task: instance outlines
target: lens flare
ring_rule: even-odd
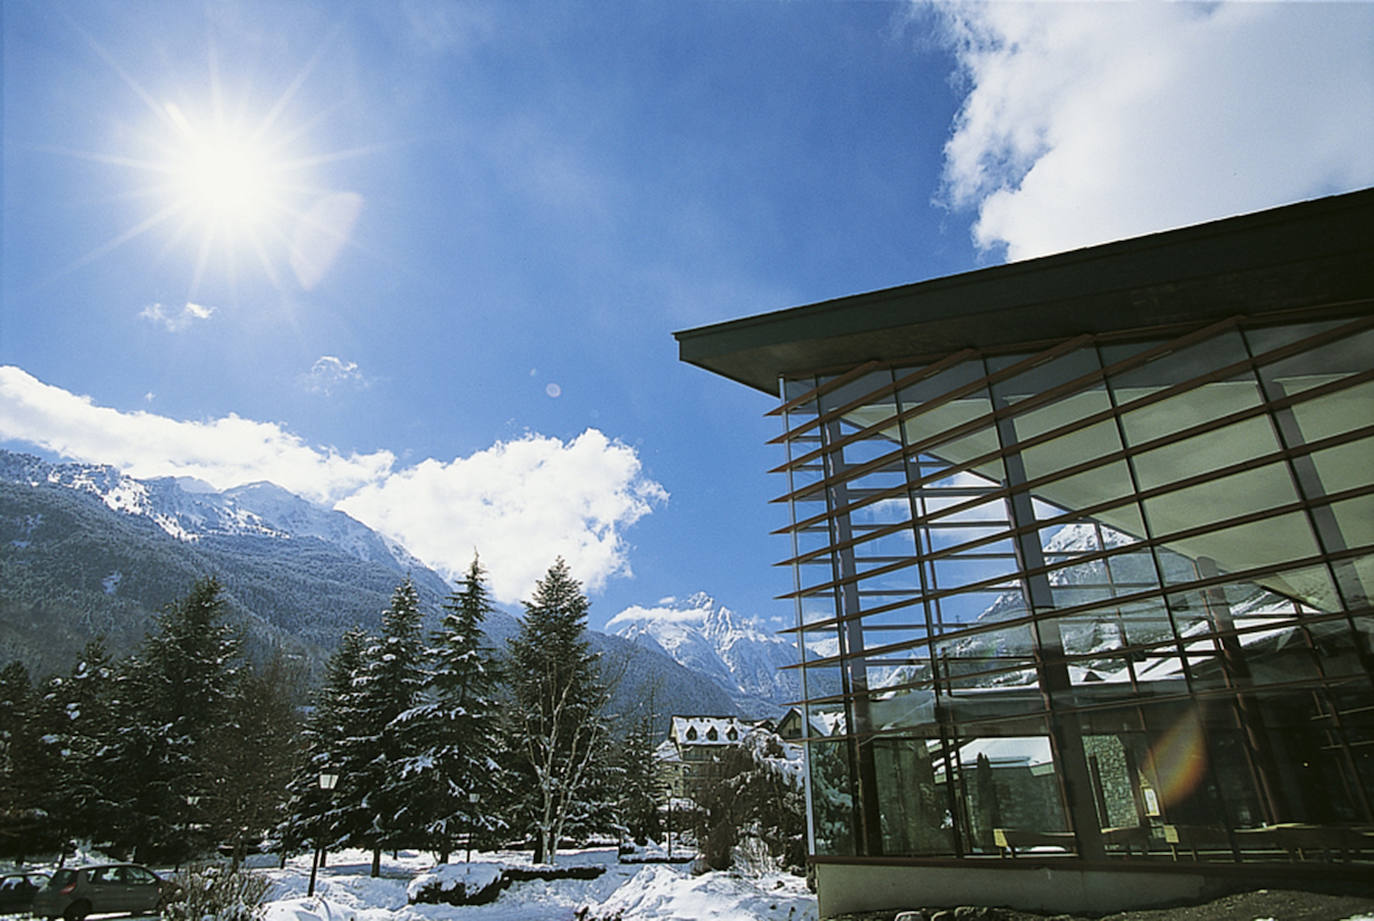
[[[1179,802],[1187,798],[1200,784],[1207,768],[1207,756],[1201,723],[1196,713],[1189,712],[1156,740],[1149,753],[1149,763],[1154,765],[1157,778],[1157,793],[1165,806]]]

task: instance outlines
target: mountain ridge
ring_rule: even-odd
[[[670,600],[650,609],[633,605],[617,614],[607,623],[607,631],[617,627],[614,634],[639,644],[659,649],[681,664],[707,676],[726,692],[741,711],[749,715],[776,716],[801,696],[796,670],[784,668],[797,663],[796,645],[760,630],[757,619],[743,616],[719,603],[706,592],[699,592],[682,601]]]
[[[110,465],[52,464],[33,456],[0,450],[0,648],[39,675],[64,671],[87,640],[103,634],[116,656],[133,651],[161,608],[183,596],[197,577],[219,577],[231,619],[243,629],[252,655],[281,651],[318,670],[345,630],[357,625],[374,633],[399,579],[411,576],[420,596],[427,630],[435,627],[449,584],[405,550],[343,513],[323,508],[264,480],[217,492],[204,483],[171,476],[139,481]],[[613,708],[628,715],[661,704],[660,723],[672,712],[736,712],[734,701],[711,681],[658,651],[590,630],[590,644],[621,678],[613,693]],[[518,617],[497,608],[483,625],[490,645],[499,650],[521,629]]]

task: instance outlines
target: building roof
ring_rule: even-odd
[[[1374,188],[1097,246],[675,332],[681,360],[776,396],[779,375],[847,368],[868,361],[892,362],[932,357],[965,348],[993,350],[1077,335],[1174,326],[1230,316],[1263,314],[1369,298],[1374,280]]]
[[[679,745],[728,745],[737,744],[749,732],[750,725],[734,717],[692,716],[672,716],[669,737]]]

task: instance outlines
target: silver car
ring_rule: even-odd
[[[145,867],[133,864],[106,864],[56,870],[46,885],[34,895],[31,911],[35,916],[50,918],[63,918],[67,921],[82,921],[87,915],[99,913],[129,913],[140,914],[157,912],[173,885]]]

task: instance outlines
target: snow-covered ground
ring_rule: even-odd
[[[370,851],[348,850],[329,853],[328,864],[317,875],[315,896],[307,896],[311,855],[292,858],[283,869],[272,854],[250,858],[248,866],[271,881],[263,921],[575,921],[747,921],[818,921],[817,901],[799,877],[783,874],[748,875],[722,871],[693,876],[685,865],[618,863],[615,847],[559,852],[556,866],[601,865],[607,869],[597,879],[513,882],[493,903],[478,906],[408,905],[407,887],[414,878],[434,868],[434,855],[403,851],[398,855],[384,854],[379,878],[370,877]],[[530,866],[530,852],[489,852],[473,855],[472,876],[483,876],[484,866]],[[81,853],[74,865],[104,861],[102,855]],[[0,862],[0,875],[16,868]],[[156,868],[164,877],[173,875],[172,869]],[[27,869],[53,869],[29,865]]]
[[[310,856],[295,858],[282,870],[272,863],[257,870],[273,881],[264,921],[508,921],[569,921],[580,917],[592,921],[745,921],[818,921],[817,902],[800,878],[784,874],[745,875],[718,871],[694,877],[684,865],[618,863],[615,847],[558,853],[557,866],[600,864],[607,870],[595,880],[515,881],[492,903],[478,906],[408,905],[407,888],[413,878],[433,867],[433,855],[408,852],[383,855],[381,877],[370,878],[370,854],[362,851],[331,852],[328,865],[318,874],[315,897],[307,897]],[[473,862],[529,866],[529,852],[474,853]]]

